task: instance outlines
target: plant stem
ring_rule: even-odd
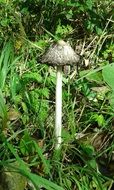
[[[62,66],[57,66],[56,82],[56,104],[55,119],[55,132],[56,142],[56,146],[55,144],[56,149],[60,148],[61,143],[62,139],[61,139],[62,123]]]

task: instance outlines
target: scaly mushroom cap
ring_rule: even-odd
[[[50,65],[57,66],[61,65],[62,66],[67,65],[71,65],[75,64],[73,65],[77,64],[78,60],[79,62],[79,57],[75,52],[70,45],[62,40],[61,40],[55,45],[54,45],[48,49],[47,53],[42,57],[42,63],[45,63]]]

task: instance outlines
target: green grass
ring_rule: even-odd
[[[62,190],[113,190],[114,186],[114,119],[114,60],[112,0],[103,2],[91,1],[77,1],[77,5],[71,1],[38,1],[28,4],[24,1],[1,2],[1,12],[2,20],[0,23],[1,28],[0,47],[1,51],[0,58],[0,172],[0,178],[5,168],[14,175],[18,173],[25,177],[27,184],[25,190],[33,189]],[[54,147],[55,143],[54,129],[55,121],[55,91],[56,75],[55,68],[40,64],[40,58],[50,44],[59,39],[68,40],[79,51],[83,57],[77,72],[75,67],[70,68],[69,75],[63,73],[63,125],[62,136],[63,142],[60,150],[56,151]],[[31,182],[35,188],[30,186]],[[84,64],[88,62],[88,67]]]
[[[1,132],[1,151],[0,155],[2,159],[0,165],[8,168],[12,167],[13,162],[17,161],[22,167],[13,167],[14,171],[19,173],[32,181],[36,189],[40,189],[41,186],[48,190],[55,189],[73,189],[86,190],[87,189],[110,190],[113,183],[113,174],[103,175],[99,172],[100,162],[98,163],[98,158],[102,158],[106,154],[111,160],[111,156],[113,149],[113,145],[110,141],[113,137],[113,133],[111,126],[113,110],[109,102],[105,104],[107,100],[107,92],[110,96],[111,91],[105,92],[99,99],[96,92],[92,91],[92,87],[96,85],[104,85],[104,80],[101,76],[100,81],[97,74],[100,69],[101,75],[104,68],[94,70],[94,79],[93,77],[87,78],[89,75],[85,75],[85,77],[76,79],[77,77],[73,79],[72,83],[66,81],[63,85],[63,134],[62,132],[63,142],[61,150],[57,153],[54,149],[54,137],[53,135],[54,131],[55,89],[55,72],[53,68],[48,75],[48,68],[40,65],[35,65],[34,61],[29,60],[29,59],[23,62],[24,58],[22,56],[10,59],[10,55],[11,47],[9,42],[4,48],[1,57],[1,65],[2,81],[0,91],[0,104]],[[101,133],[101,143],[103,139],[102,135],[106,136],[108,131],[109,133],[107,143],[104,142],[102,149],[97,149],[96,144],[92,143],[94,138],[99,138]],[[110,166],[110,159],[107,164]],[[85,137],[78,136],[82,134]],[[93,73],[90,70],[90,75]],[[110,173],[114,171],[107,171]],[[34,175],[34,170],[36,171]]]

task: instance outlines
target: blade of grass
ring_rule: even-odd
[[[38,189],[40,188],[38,187],[43,187],[47,189],[48,190],[64,190],[63,188],[57,185],[49,180],[46,179],[42,177],[35,174],[30,173],[28,168],[26,164],[21,159],[16,152],[14,148],[11,144],[7,143],[7,146],[8,148],[15,157],[18,162],[19,162],[20,166],[19,168],[15,168],[13,169],[16,169],[16,172],[18,172],[29,179],[33,183],[37,190]],[[12,166],[11,167],[13,168]]]
[[[7,112],[5,103],[1,89],[0,90],[0,117],[2,121],[2,129],[6,128],[7,126]]]
[[[45,172],[50,175],[51,178],[51,175],[49,167],[47,163],[47,161],[42,152],[42,149],[39,147],[38,146],[36,142],[34,141],[33,140],[35,148],[39,156],[40,157],[45,168]]]
[[[8,67],[10,64],[11,59],[13,55],[12,50],[12,44],[10,41],[8,42],[7,43],[3,49],[1,54],[0,61],[0,88],[3,89],[5,82],[8,70]]]

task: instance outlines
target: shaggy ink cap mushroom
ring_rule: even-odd
[[[78,60],[79,62],[79,57],[68,43],[64,42],[63,40],[59,40],[58,43],[50,47],[47,52],[42,58],[42,63],[44,63],[48,65],[57,66],[73,65],[77,64]]]
[[[59,149],[62,141],[61,135],[62,129],[62,67],[66,65],[75,65],[79,61],[79,57],[75,52],[70,45],[62,40],[61,39],[58,43],[50,47],[47,52],[42,58],[42,63],[44,63],[48,65],[55,66],[57,67],[56,78],[56,95],[55,100],[56,98],[55,105],[55,135],[56,139],[55,148],[58,149]]]

